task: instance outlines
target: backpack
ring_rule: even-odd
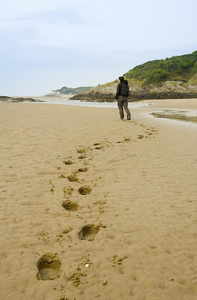
[[[128,97],[129,95],[129,88],[128,83],[123,82],[121,88],[121,95],[124,96]]]

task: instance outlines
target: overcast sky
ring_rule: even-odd
[[[140,0],[136,1],[130,0],[20,0],[0,0],[0,95],[17,96],[32,95],[30,96],[43,95],[51,91],[63,87],[94,86],[112,81],[134,67],[147,61],[191,53],[197,50],[197,23],[196,19],[197,5],[197,0]]]

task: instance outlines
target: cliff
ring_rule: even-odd
[[[179,56],[175,56],[171,58],[167,58],[164,60],[156,60],[147,62],[132,69],[123,75],[129,81],[130,92],[129,101],[134,101],[146,99],[160,99],[193,98],[197,98],[197,51],[190,54]],[[72,99],[91,101],[107,101],[109,102],[114,101],[118,80],[103,85],[99,85],[86,93],[82,93],[71,98]]]

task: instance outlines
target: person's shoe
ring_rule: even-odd
[[[127,120],[131,120],[131,118],[127,118]]]

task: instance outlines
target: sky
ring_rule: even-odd
[[[147,61],[191,53],[197,50],[197,25],[196,18],[197,0],[165,0],[161,1],[155,0],[140,0],[136,1],[130,0],[20,0],[0,0],[0,95],[15,96],[40,96],[62,87],[94,86],[115,80],[134,67]]]

